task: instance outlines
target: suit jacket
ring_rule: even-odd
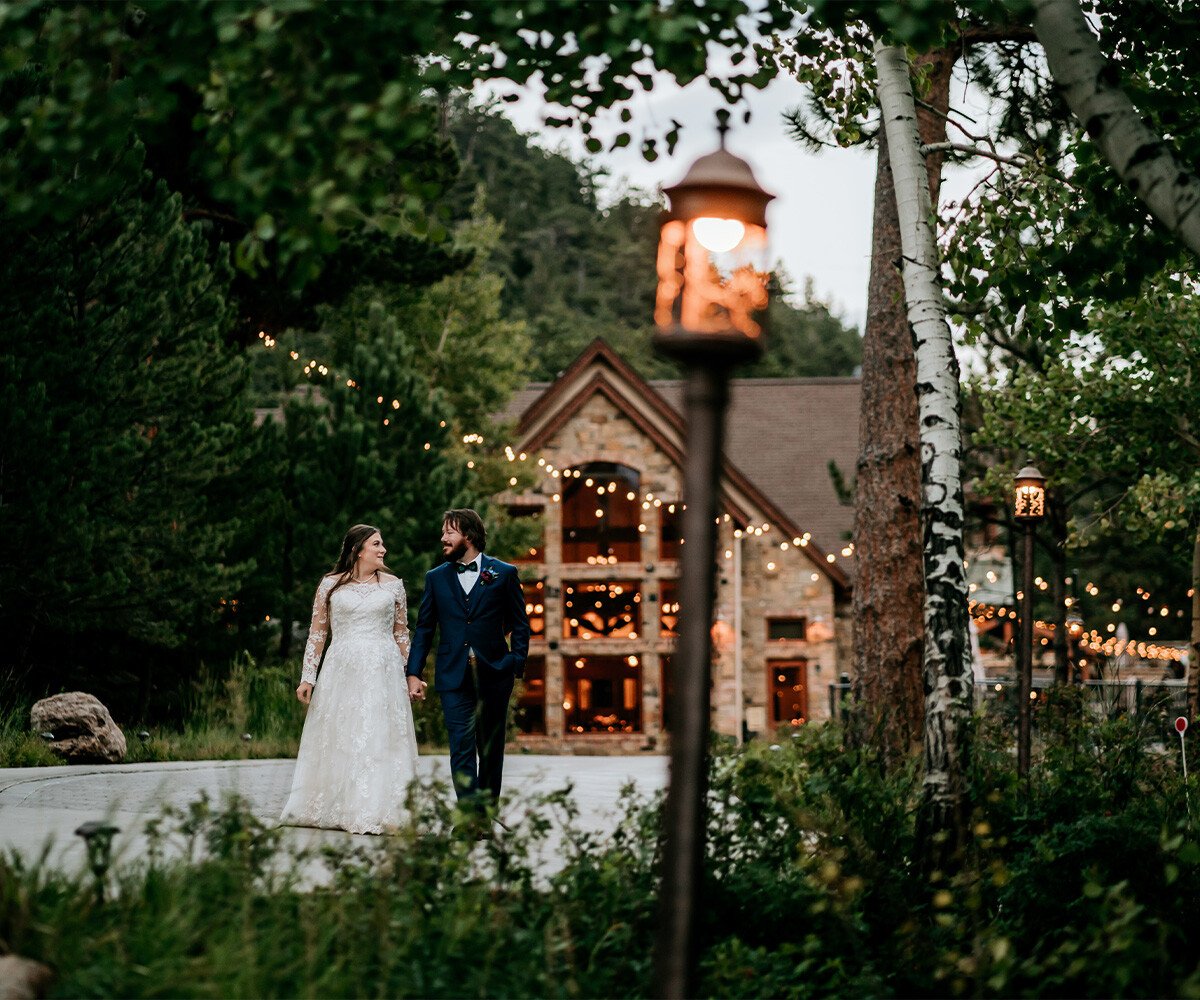
[[[480,574],[470,593],[464,594],[454,562],[445,563],[428,572],[406,670],[407,674],[420,677],[437,628],[439,635],[435,665],[435,690],[452,691],[464,685],[468,672],[467,656],[469,648],[474,650],[481,669],[515,677],[522,677],[528,652],[530,629],[518,573],[514,566],[481,554]],[[505,640],[511,634],[511,649]]]

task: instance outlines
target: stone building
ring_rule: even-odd
[[[531,489],[500,496],[514,516],[538,519],[537,542],[519,561],[534,634],[518,718],[519,740],[530,747],[598,754],[661,747],[671,725],[665,696],[672,684],[679,564],[684,431],[681,382],[644,380],[603,341],[595,341],[555,382],[534,384],[517,394],[506,416],[517,424],[509,458],[534,472],[538,480]],[[856,453],[860,384],[856,378],[734,380],[721,482],[713,705],[715,729],[731,736],[740,729],[761,735],[829,716],[830,687],[849,666],[852,507],[839,498],[838,477],[852,483]]]

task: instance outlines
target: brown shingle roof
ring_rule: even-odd
[[[861,386],[859,378],[733,379],[725,455],[768,498],[803,531],[809,531],[822,551],[838,552],[845,544],[853,525],[853,508],[840,503],[828,466],[834,461],[848,486],[853,483],[857,453]],[[502,418],[515,421],[543,395],[552,383],[537,382],[514,394]],[[682,406],[682,381],[657,379],[649,384],[678,412]],[[839,564],[849,570],[851,564],[839,559]]]
[[[813,539],[824,552],[838,552],[846,543],[853,525],[853,507],[840,504],[828,464],[834,461],[848,486],[852,485],[856,466],[861,385],[859,378],[798,378],[790,379],[733,379],[727,429],[726,454],[734,464],[803,531],[811,532]],[[682,382],[657,381],[650,383],[676,410],[682,406]]]

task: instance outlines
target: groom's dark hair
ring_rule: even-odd
[[[476,550],[482,553],[486,548],[486,529],[482,519],[478,513],[471,508],[447,510],[443,517],[443,523],[449,525],[468,539]]]

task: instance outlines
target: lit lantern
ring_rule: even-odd
[[[1078,639],[1084,634],[1084,621],[1078,611],[1071,609],[1066,616],[1065,623],[1068,634],[1072,639]]]
[[[657,263],[658,283],[655,312],[658,348],[683,359],[715,354],[733,361],[754,359],[763,351],[763,315],[768,303],[768,276],[766,206],[775,197],[762,189],[747,162],[725,150],[723,122],[720,149],[697,160],[678,184],[663,190],[670,202],[662,221]]]
[[[1045,515],[1045,478],[1034,466],[1026,466],[1016,476],[1014,482],[1014,516],[1018,521],[1027,522],[1040,521]]]

